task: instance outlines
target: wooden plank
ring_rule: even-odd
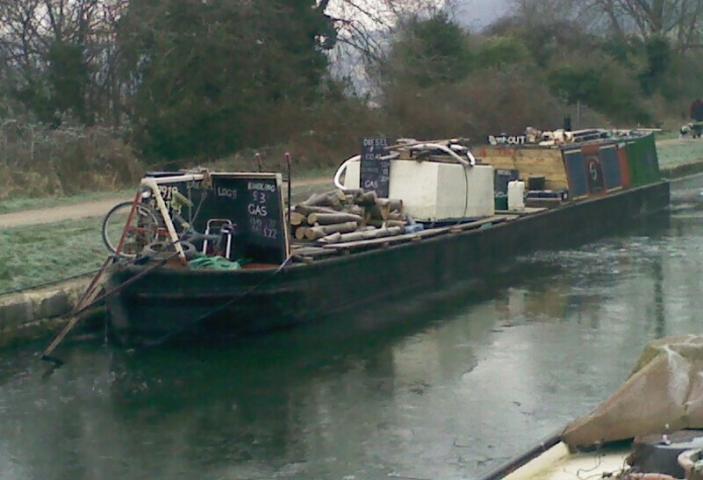
[[[446,227],[431,229],[416,233],[392,236],[388,237],[335,244],[324,245],[322,248],[340,250],[358,248],[411,241],[436,236],[454,231],[456,232],[476,229],[489,224],[497,224],[513,220],[520,217],[513,215],[497,215],[477,221]]]
[[[506,215],[497,215],[476,221],[468,223],[459,224],[449,227],[451,231],[462,231],[474,229],[489,224],[494,224],[501,223],[519,218],[519,215],[510,214]]]
[[[540,213],[544,211],[549,210],[549,208],[543,207],[525,207],[523,211],[497,210],[496,213],[498,214],[515,216],[519,217],[529,215]]]
[[[319,247],[310,246],[306,246],[301,248],[294,248],[291,255],[295,258],[315,258],[317,257],[334,255],[337,252]]]
[[[339,212],[337,213],[311,213],[307,218],[307,222],[311,225],[329,225],[340,224],[348,222],[354,222],[361,223],[363,219],[361,216],[344,212]]]
[[[496,147],[485,147],[479,150],[479,156],[484,163],[491,165],[498,169],[514,169],[519,171],[521,178],[526,179],[531,176],[544,176],[546,180],[546,188],[553,190],[568,189],[568,181],[560,149],[552,148],[518,148]]]

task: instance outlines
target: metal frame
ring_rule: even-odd
[[[140,186],[149,188],[154,196],[158,209],[161,214],[171,241],[182,263],[186,263],[185,253],[182,246],[179,242],[179,238],[176,232],[173,222],[159,188],[160,184],[188,181],[202,181],[206,176],[202,174],[188,174],[175,176],[156,178],[146,177],[141,180]]]

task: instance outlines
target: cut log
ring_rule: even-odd
[[[306,233],[309,228],[310,227],[306,227],[303,226],[299,227],[295,230],[295,236],[296,240],[304,240],[306,237]]]
[[[365,213],[365,209],[363,207],[356,205],[349,205],[344,208],[345,212],[363,217]]]
[[[388,228],[395,227],[405,227],[407,223],[405,221],[399,220],[390,220],[390,219],[385,222],[385,226]]]
[[[298,212],[294,211],[291,213],[290,224],[293,226],[300,226],[304,224],[306,220],[306,216]]]
[[[319,238],[319,242],[327,244],[336,243],[340,241],[341,241],[342,235],[342,234],[338,232],[326,236],[320,239]]]
[[[369,225],[377,228],[398,227],[405,227],[408,223],[403,220],[395,220],[387,219],[389,220],[376,219],[372,219],[367,221],[367,225]]]
[[[339,190],[333,190],[333,191],[322,193],[317,193],[310,196],[303,204],[310,206],[324,206],[336,209],[340,209],[342,204],[346,199],[345,194]]]
[[[375,203],[378,207],[385,208],[391,211],[397,210],[398,211],[402,211],[403,207],[403,201],[399,199],[394,199],[378,198]]]
[[[367,217],[370,219],[380,219],[385,220],[389,219],[392,211],[400,211],[402,208],[402,200],[385,199],[381,198],[376,200],[375,204],[369,208],[367,208]]]
[[[379,238],[393,236],[402,234],[405,230],[401,227],[392,227],[388,228],[376,229],[343,234],[338,237],[331,238],[323,243],[329,244],[353,242]]]
[[[339,224],[313,227],[308,228],[304,236],[309,240],[317,240],[334,233],[341,233],[352,232],[356,230],[358,226],[358,222],[348,222]]]
[[[377,197],[375,192],[372,191],[370,192],[359,193],[356,197],[354,203],[361,206],[372,206],[376,204]]]
[[[359,223],[364,219],[360,216],[343,212],[337,213],[312,213],[307,218],[307,222],[311,225],[330,225],[351,222],[355,222]]]
[[[314,206],[310,205],[303,204],[299,204],[294,207],[294,211],[303,215],[306,217],[312,213],[336,213],[337,210],[327,207]]]
[[[386,220],[391,212],[387,208],[376,205],[366,208],[366,218],[369,220]]]
[[[357,241],[365,239],[365,235],[364,234],[368,231],[356,231],[356,232],[344,234],[339,233],[327,236],[320,239],[319,242],[325,244],[332,244],[346,242]]]

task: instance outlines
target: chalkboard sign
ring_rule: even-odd
[[[205,232],[209,220],[230,220],[234,226],[234,235],[230,260],[248,259],[257,263],[281,264],[287,258],[289,249],[288,230],[285,223],[282,194],[282,180],[280,174],[264,173],[214,173],[210,176],[211,184],[205,186],[201,183],[191,184],[188,192],[182,192],[193,201],[192,213],[198,212],[193,224],[197,232]]]
[[[390,160],[381,158],[386,154],[387,138],[364,138],[362,141],[362,147],[360,173],[360,187],[365,191],[374,191],[378,197],[385,198],[389,198],[390,170]]]

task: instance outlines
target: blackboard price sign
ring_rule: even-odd
[[[258,242],[276,247],[285,231],[282,222],[282,211],[280,199],[280,189],[278,185],[274,183],[257,180],[247,182],[248,201],[247,208],[249,230],[252,236],[257,238]]]
[[[211,188],[194,188],[190,193],[193,203],[200,208],[194,224],[197,231],[204,233],[208,220],[230,220],[234,228],[233,249],[230,255],[230,260],[248,259],[257,263],[281,264],[287,257],[289,249],[289,241],[285,222],[282,195],[282,180],[280,174],[258,173],[213,173]]]
[[[362,141],[362,147],[360,171],[360,187],[365,191],[374,191],[380,198],[388,198],[389,194],[390,174],[390,160],[381,158],[386,154],[387,142],[387,138],[377,137],[375,138],[364,138]]]

